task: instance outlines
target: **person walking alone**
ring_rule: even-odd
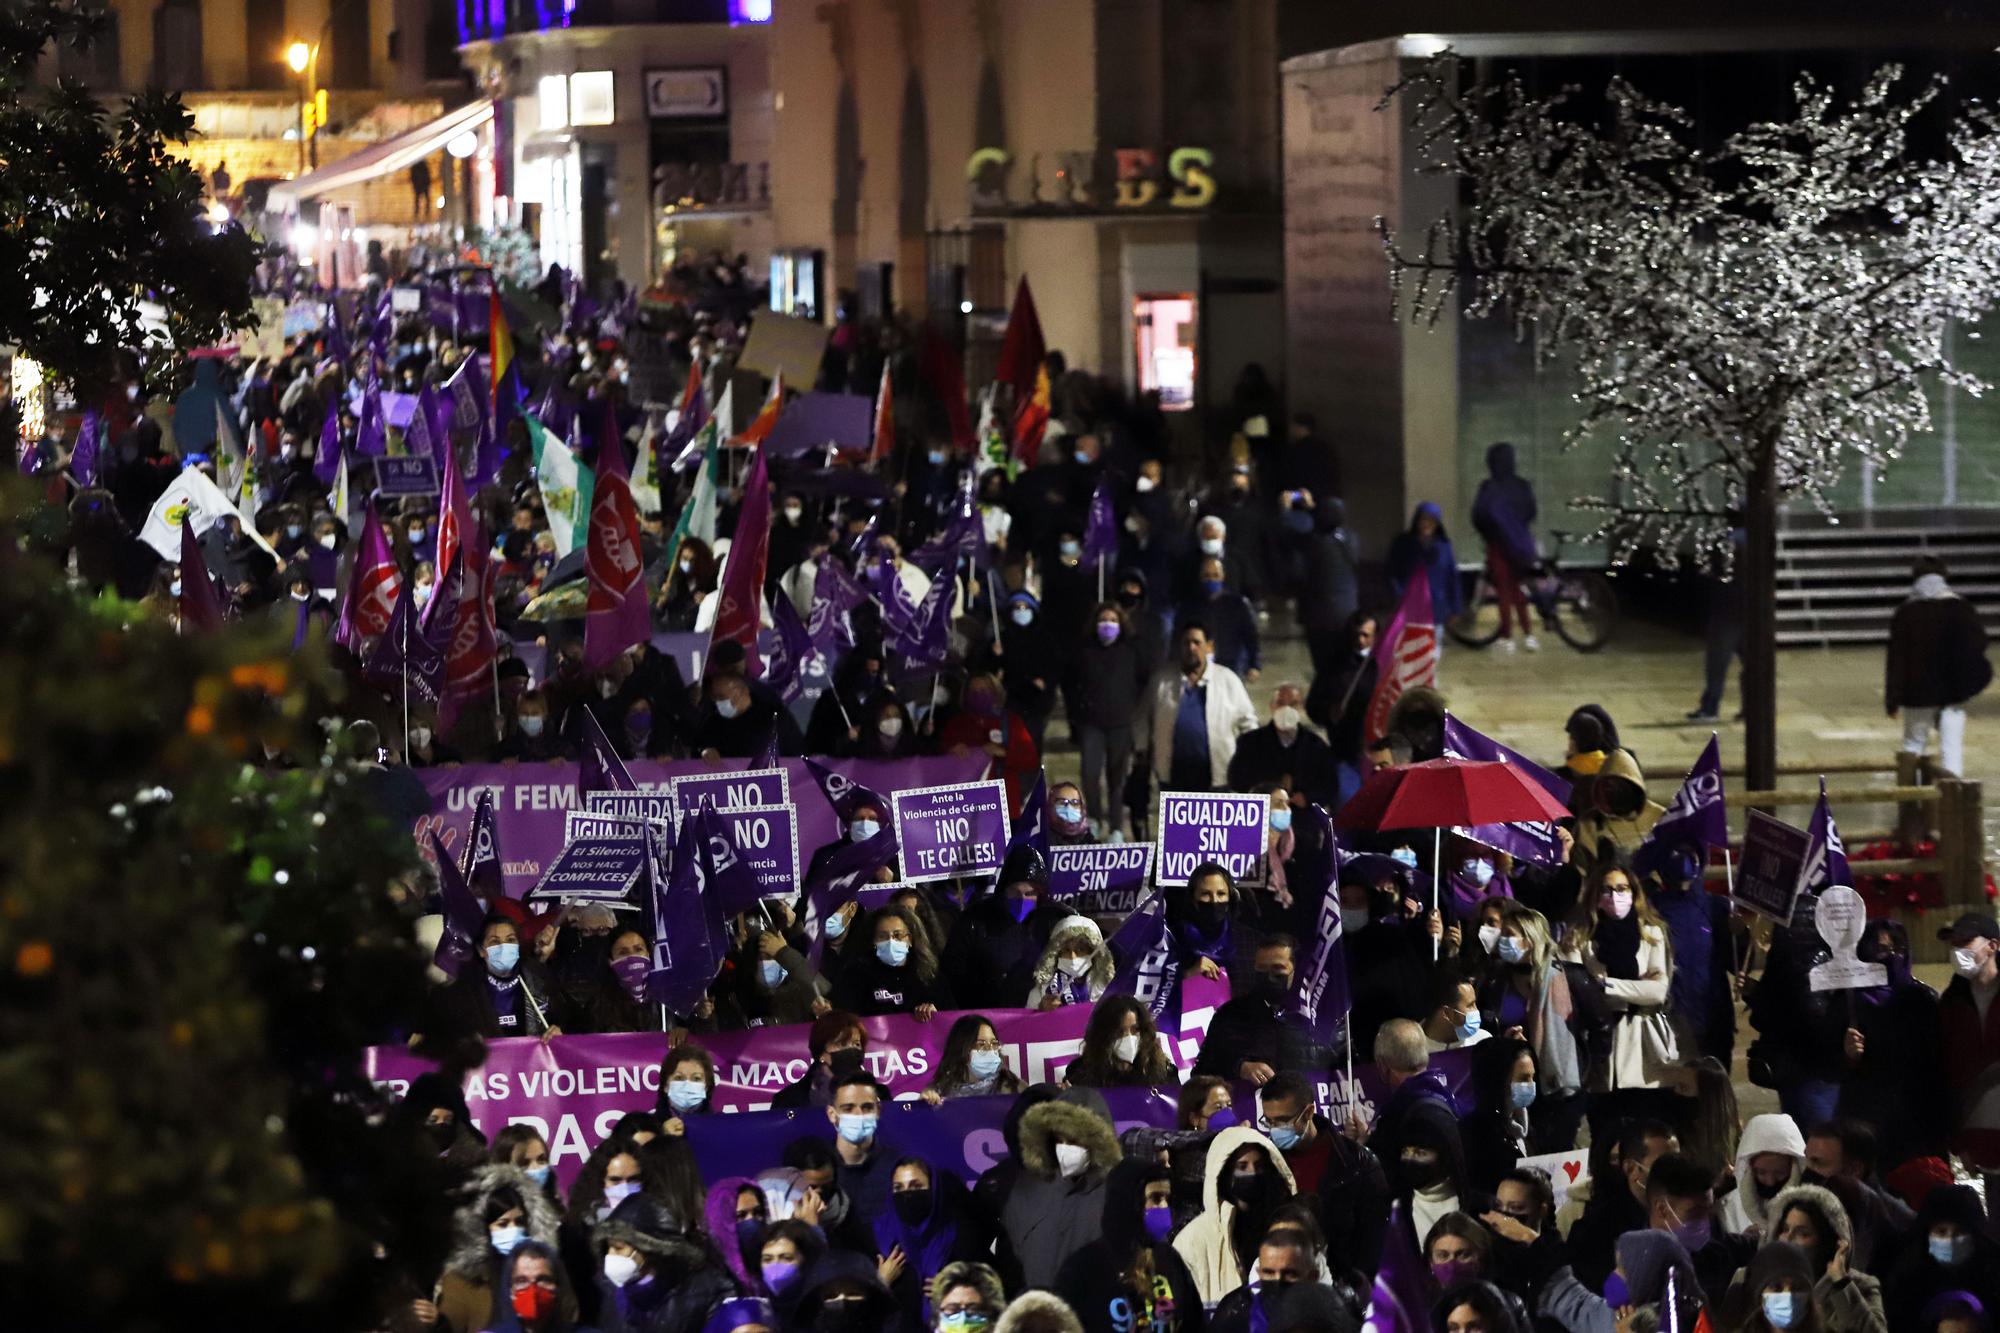
[[[1506,651],[1514,651],[1513,622],[1518,615],[1522,635],[1521,646],[1533,652],[1539,648],[1527,598],[1520,581],[1533,575],[1540,559],[1531,527],[1539,511],[1532,485],[1517,474],[1515,448],[1510,442],[1492,444],[1485,456],[1490,475],[1478,488],[1472,510],[1473,524],[1486,545],[1486,565],[1499,607],[1501,645]]]
[[[1989,685],[1993,672],[1986,658],[1986,636],[1977,610],[1948,587],[1944,562],[1932,554],[1917,559],[1911,596],[1895,611],[1890,627],[1885,686],[1885,707],[1890,718],[1901,714],[1903,728],[1902,752],[1922,754],[1934,727],[1939,734],[1940,762],[1949,773],[1963,775],[1965,704]]]

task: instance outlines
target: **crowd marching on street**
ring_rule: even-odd
[[[1468,514],[1421,503],[1387,551],[1363,551],[1347,523],[1333,447],[1256,372],[1210,420],[1200,466],[1172,450],[1162,410],[1045,346],[1024,281],[991,384],[968,384],[960,352],[920,325],[842,318],[808,384],[743,365],[756,316],[742,270],[721,260],[661,291],[590,293],[557,268],[524,298],[462,267],[329,293],[276,284],[298,318],[280,353],[199,355],[175,396],[97,403],[22,461],[68,507],[72,569],[197,635],[248,622],[328,660],[350,687],[324,724],[419,841],[436,985],[369,1053],[387,1114],[430,1142],[455,1191],[442,1267],[382,1255],[379,1327],[406,1333],[930,1333],[1651,1333],[1991,1333],[2000,1327],[2000,1241],[1982,1181],[2000,1166],[2000,924],[1971,912],[1944,926],[1955,975],[1942,995],[1913,977],[1907,928],[1863,912],[1824,801],[1799,880],[1765,902],[1731,865],[1717,746],[1685,776],[1647,773],[1603,707],[1553,696],[1546,767],[1446,710],[1438,645],[1467,593],[1451,531],[1478,532],[1507,651],[1541,651],[1536,495],[1503,442]],[[1991,673],[1934,560],[1919,575],[1887,702],[1962,754],[1965,701]],[[1755,1034],[1745,1064],[1782,1109],[1742,1120],[1732,1079],[1741,1011]],[[1272,669],[1276,639],[1304,640],[1309,679]],[[264,764],[320,763],[273,738]]]

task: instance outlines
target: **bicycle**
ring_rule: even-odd
[[[1521,580],[1521,588],[1546,628],[1552,630],[1574,649],[1587,653],[1599,651],[1610,639],[1618,618],[1617,597],[1608,579],[1596,570],[1560,567],[1560,555],[1573,534],[1551,530],[1554,547],[1529,578]],[[1481,567],[1464,611],[1446,623],[1445,629],[1454,641],[1474,649],[1489,646],[1501,637],[1500,605],[1485,567]]]

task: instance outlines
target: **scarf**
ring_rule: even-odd
[[[1294,900],[1286,884],[1285,864],[1293,856],[1295,848],[1295,835],[1293,830],[1289,829],[1283,832],[1271,835],[1269,841],[1269,849],[1266,856],[1266,888],[1277,900],[1281,907],[1291,909]]]
[[[1637,980],[1639,976],[1638,957],[1641,939],[1639,919],[1635,911],[1621,920],[1600,911],[1591,940],[1597,957],[1610,977],[1622,980]]]
[[[1950,588],[1944,575],[1932,573],[1920,576],[1914,581],[1912,593],[1913,598],[1920,600],[1937,600],[1957,596]]]
[[[1207,937],[1193,920],[1184,921],[1179,928],[1183,943],[1197,955],[1221,963],[1225,962],[1229,953],[1234,919],[1225,917],[1224,923],[1214,937]]]
[[[915,1277],[919,1291],[923,1293],[924,1319],[927,1327],[932,1319],[930,1294],[931,1280],[952,1258],[957,1242],[957,1220],[949,1216],[936,1182],[937,1172],[932,1172],[932,1204],[930,1214],[916,1226],[906,1225],[888,1200],[874,1220],[874,1232],[879,1252],[886,1255],[896,1246],[901,1246],[908,1262],[908,1271]]]

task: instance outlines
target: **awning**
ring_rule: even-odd
[[[458,135],[481,128],[494,118],[494,104],[489,98],[465,104],[421,126],[375,144],[297,178],[274,185],[270,190],[268,207],[273,211],[294,211],[299,203],[342,187],[359,184],[397,172],[436,153]]]

